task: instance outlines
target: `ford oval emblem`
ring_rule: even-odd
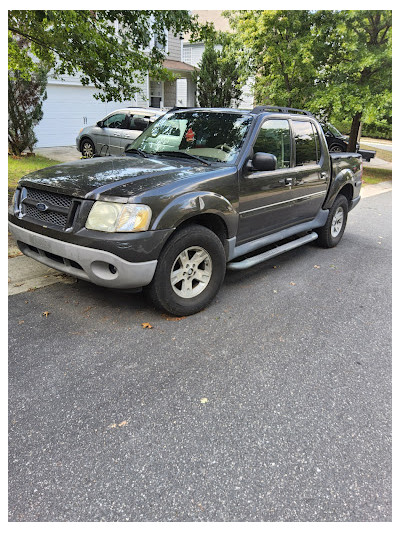
[[[45,211],[49,208],[48,207],[45,203],[38,203],[37,202],[36,207],[39,211]]]

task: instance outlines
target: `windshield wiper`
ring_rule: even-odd
[[[145,158],[147,158],[150,156],[147,153],[137,148],[130,148],[124,151],[127,153],[136,153],[140,155]]]
[[[171,151],[158,151],[160,152],[155,152],[151,155],[158,155],[160,156],[164,155],[177,157],[190,158],[194,159],[208,166],[211,164],[204,159],[198,156],[191,154],[187,152]]]

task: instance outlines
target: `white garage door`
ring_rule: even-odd
[[[103,103],[92,96],[98,91],[93,88],[80,86],[49,84],[47,87],[47,98],[44,102],[43,107],[43,118],[36,128],[35,131],[38,141],[35,147],[47,147],[75,145],[75,140],[78,133],[81,128],[87,125],[91,125],[104,118],[109,112],[122,107],[135,105],[134,101],[114,103],[116,102]]]

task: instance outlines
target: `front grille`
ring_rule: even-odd
[[[38,210],[35,206],[27,204],[25,207],[25,216],[27,216],[48,224],[51,224],[56,226],[65,227],[67,222],[67,218],[68,214],[59,213],[51,211],[47,211],[43,212]]]
[[[19,216],[23,216],[45,225],[53,226],[59,229],[65,229],[69,221],[71,226],[73,217],[76,212],[77,204],[72,197],[66,195],[48,191],[28,187],[22,188],[20,196]]]
[[[61,207],[70,208],[72,201],[72,197],[61,194],[35,189],[30,188],[26,188],[27,194],[27,198],[40,202],[49,203],[53,205]]]

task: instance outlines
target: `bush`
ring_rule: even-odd
[[[19,155],[28,148],[32,153],[34,144],[37,142],[33,129],[43,117],[42,106],[43,102],[46,98],[47,72],[42,68],[33,74],[30,80],[25,79],[19,71],[9,71],[8,76],[8,143],[10,152],[15,155]]]

